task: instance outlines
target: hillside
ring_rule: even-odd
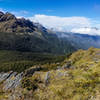
[[[3,90],[0,91],[0,99],[5,98],[5,100],[10,100],[12,95],[12,97],[14,100],[18,99],[19,100],[27,99],[26,100],[30,99],[31,100],[99,100],[100,96],[100,67],[100,49],[92,48],[91,48],[87,50],[80,50],[74,53],[70,56],[66,58],[63,62],[56,65],[56,69],[53,69],[53,66],[51,70],[46,70],[46,71],[39,69],[41,70],[36,70],[36,66],[35,68],[34,66],[28,69],[24,72],[25,76],[23,75],[20,77],[19,76],[20,79],[22,78],[20,87],[17,87],[16,85],[18,77],[21,73],[16,75],[18,75],[18,76],[14,76],[14,72],[10,75],[12,76],[8,78],[9,81],[2,82],[1,85],[4,86]],[[11,90],[15,88],[17,89],[11,93]],[[10,85],[13,81],[14,83],[12,86]],[[52,66],[50,65],[49,65],[48,68]],[[6,90],[9,91],[9,92],[6,92]],[[12,77],[16,77],[14,78],[10,78]],[[10,73],[6,74],[9,75]],[[32,73],[33,71],[33,75]],[[8,87],[6,87],[7,85]],[[9,89],[7,88],[9,87]],[[10,91],[8,90],[10,89]],[[20,89],[20,93],[19,91]],[[14,99],[15,98],[17,99]]]
[[[47,75],[47,83],[44,84],[49,84],[43,89],[42,89],[43,87],[39,84],[43,84],[41,83],[38,84],[39,88],[39,89],[35,91],[35,94],[36,98],[42,99],[45,100],[53,100],[51,99],[58,100],[90,100],[94,99],[95,100],[100,100],[97,98],[100,98],[100,90],[99,92],[100,84],[100,65],[100,49],[90,48],[90,49],[86,51],[82,50],[80,50],[74,53],[62,63],[63,67],[60,69],[54,71],[53,69],[52,71],[45,73],[46,72],[36,73],[36,77],[34,74],[30,79],[33,79],[38,77],[39,80],[42,80],[42,82],[45,82],[41,79],[43,79],[43,76],[45,81],[46,78],[46,73]]]
[[[37,23],[34,23],[29,20],[22,18],[17,18],[12,14],[7,12],[7,13],[0,12],[0,50],[11,50],[33,52],[38,53],[42,52],[40,53],[47,53],[60,54],[69,53],[75,51],[76,49],[75,47],[71,45],[69,41],[66,41],[66,43],[61,40],[54,34],[53,33],[53,32],[47,29],[41,25]]]
[[[78,49],[87,49],[91,47],[98,48],[100,48],[100,35],[96,35],[96,34],[93,35],[91,31],[91,34],[89,34],[83,33],[85,34],[80,33],[76,33],[72,32],[74,33],[70,32],[55,32],[58,37],[64,41],[68,40],[66,41],[68,41],[74,46]]]

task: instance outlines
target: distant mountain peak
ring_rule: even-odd
[[[8,12],[5,13],[5,14],[2,12],[0,12],[0,22],[7,21],[14,19],[16,19],[16,17],[12,14]]]
[[[35,31],[35,25],[34,25],[32,21],[31,23],[31,21],[24,18],[16,18],[16,16],[11,13],[7,12],[6,13],[0,12],[0,32],[5,32],[10,33],[8,32],[13,33],[13,32],[20,33],[31,33]]]

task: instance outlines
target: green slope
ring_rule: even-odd
[[[14,71],[21,72],[28,68],[33,66],[34,65],[44,64],[49,63],[53,63],[60,62],[64,60],[65,56],[57,55],[48,54],[42,53],[25,52],[13,51],[4,50],[0,50],[0,72],[5,71],[9,71],[13,70]]]
[[[23,79],[22,86],[25,87],[23,88],[28,90],[26,94],[27,94],[28,97],[28,92],[33,89],[34,98],[37,100],[100,100],[100,49],[93,48],[89,48],[91,49],[84,51],[86,50],[80,50],[74,53],[68,58],[63,63],[66,68],[61,69],[57,70],[52,70],[48,72],[43,72],[32,74],[34,75],[30,77],[26,77]],[[38,89],[33,88],[36,86]],[[70,62],[70,66],[69,64]],[[48,79],[47,77],[48,75]],[[67,67],[68,66],[68,69]]]

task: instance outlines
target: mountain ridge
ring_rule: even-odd
[[[78,49],[87,49],[91,47],[100,48],[100,36],[99,35],[95,35],[83,34],[78,33],[66,32],[55,32],[55,33],[59,38],[64,40],[65,42],[67,40]]]
[[[11,50],[24,51],[39,52],[44,53],[42,52],[47,53],[53,53],[60,54],[69,53],[77,49],[75,48],[73,48],[75,47],[71,45],[69,41],[65,42],[67,43],[63,43],[63,41],[58,38],[56,34],[55,35],[53,31],[47,29],[38,23],[34,23],[27,19],[23,18],[17,18],[12,14],[7,12],[7,13],[0,12],[0,45],[1,43],[0,48],[2,50]]]

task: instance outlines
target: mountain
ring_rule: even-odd
[[[69,53],[75,50],[74,46],[71,45],[69,41],[66,41],[66,43],[62,43],[64,42],[58,38],[56,34],[54,34],[54,32],[47,29],[41,25],[37,23],[31,22],[30,20],[22,18],[17,18],[12,14],[8,12],[6,13],[0,12],[0,49],[3,50],[10,50],[25,51],[34,52],[51,53],[58,54]]]
[[[71,44],[72,45],[76,47],[78,49],[87,49],[91,47],[100,48],[100,35],[95,35],[95,33],[88,34],[86,33],[79,33],[65,32],[55,32],[56,35],[58,35],[58,37],[64,41],[66,41],[66,40],[70,42]],[[95,28],[96,29],[93,28],[92,30],[99,30]]]

